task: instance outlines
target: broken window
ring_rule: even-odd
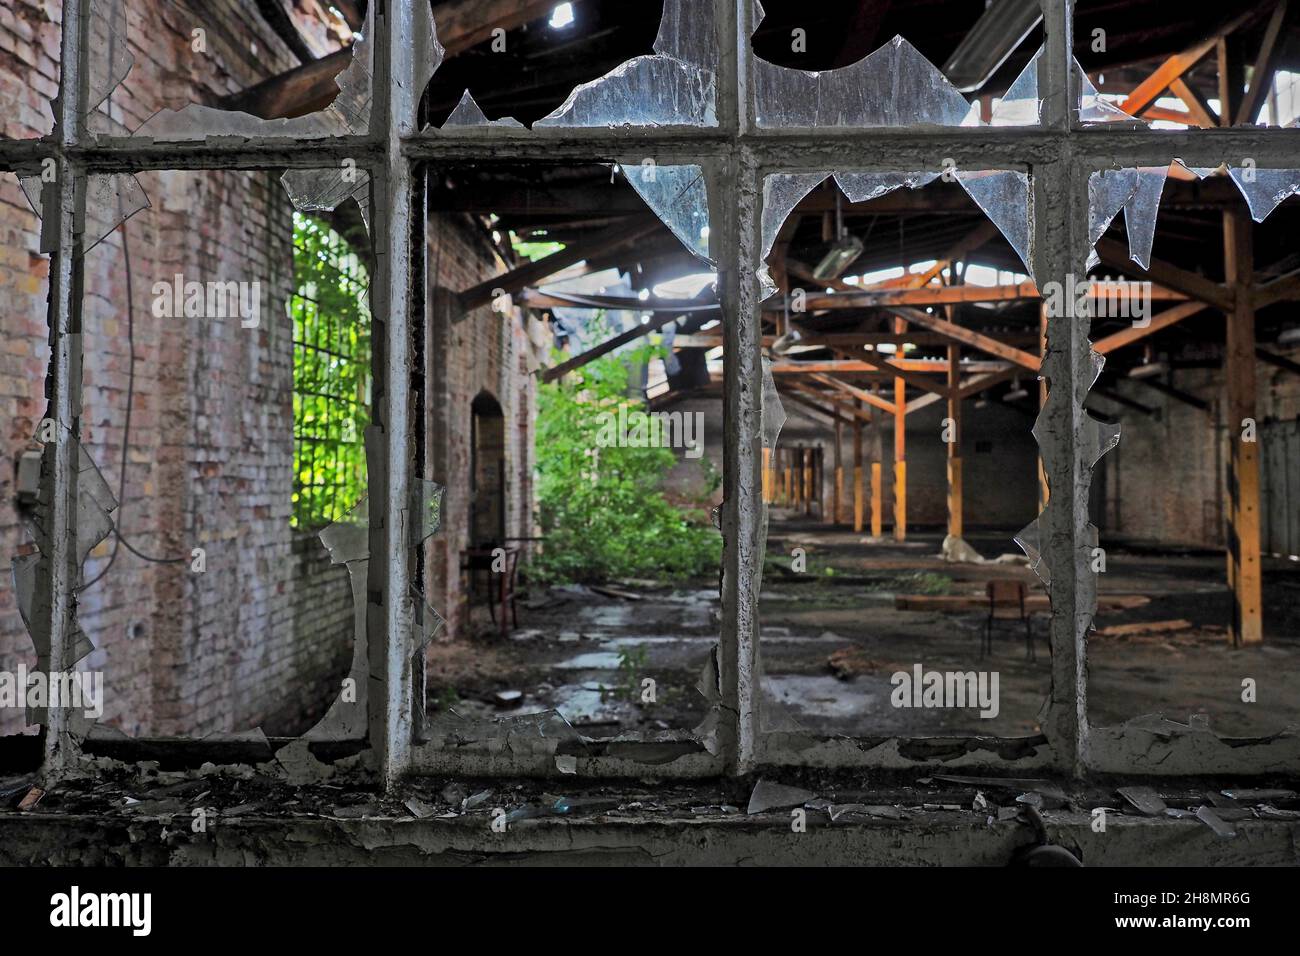
[[[38,420],[49,419],[30,536],[15,535],[13,599],[42,668],[108,667],[128,688],[103,723],[131,732],[302,731],[327,710],[309,740],[347,738],[384,785],[413,771],[697,774],[816,762],[1037,764],[1065,771],[1250,772],[1281,764],[1295,749],[1287,737],[1198,751],[1199,726],[1089,726],[1085,648],[1098,604],[1110,616],[1111,579],[1092,566],[1112,530],[1094,511],[1124,493],[1125,452],[1112,419],[1139,412],[1106,392],[1155,408],[1115,372],[1169,361],[1154,334],[1106,371],[1107,340],[1125,328],[1079,320],[1078,285],[1121,244],[1122,276],[1142,276],[1235,318],[1223,352],[1293,372],[1291,327],[1266,310],[1295,298],[1286,254],[1254,257],[1255,294],[1228,302],[1212,289],[1245,268],[1241,247],[1206,259],[1204,203],[1225,203],[1257,220],[1260,250],[1297,187],[1289,134],[1239,128],[1253,119],[1288,126],[1284,23],[1267,8],[1230,31],[1184,16],[1163,49],[1126,50],[1120,12],[1079,0],[1073,48],[1064,48],[1074,5],[1013,0],[927,5],[664,2],[652,43],[617,63],[573,55],[599,76],[555,78],[543,103],[480,70],[420,122],[418,104],[436,65],[450,63],[457,14],[474,35],[474,7],[446,2],[346,3],[312,27],[230,4],[231,30],[211,30],[188,5],[100,0],[67,48],[88,62],[51,137],[0,144],[0,167],[17,174],[40,227],[23,215],[26,264],[49,275],[48,335],[22,337],[48,369]],[[1004,492],[988,508],[1035,512],[1016,537],[1050,602],[1050,707],[1005,714],[1042,732],[1016,742],[895,743],[854,753],[796,739],[762,678],[813,676],[756,618],[761,584],[780,592],[784,572],[764,556],[793,542],[770,518],[800,473],[800,520],[814,519],[839,484],[827,435],[839,426],[843,483],[848,436],[892,404],[934,416],[945,400],[900,374],[938,376],[964,399],[1032,425],[1041,471],[1021,430],[975,439],[993,443],[981,484]],[[539,495],[536,382],[579,372],[654,334],[656,354],[618,366],[637,409],[705,416],[703,455],[674,454],[672,469],[717,469],[691,520],[717,532],[723,573],[674,600],[623,575],[555,605],[528,581],[527,564],[550,547],[529,508]],[[291,211],[269,169],[278,170],[298,212],[346,211],[356,232],[329,222],[363,253],[370,228],[372,386],[365,430],[367,495],[312,538],[293,534],[293,326],[282,305],[294,295]],[[1015,302],[1042,295],[1047,323],[959,304],[1009,337],[990,358],[930,353],[951,329],[943,300],[867,328],[800,328],[790,275],[770,272],[785,241],[811,276],[804,307],[833,316],[844,295],[875,311],[894,281],[1016,289]],[[1269,400],[1277,421],[1248,414],[1247,376],[1234,372],[1219,422],[1254,420],[1265,447],[1246,452],[1220,434],[1212,471],[1247,498],[1200,513],[1202,527],[1242,522],[1255,461],[1268,532],[1231,537],[1233,622],[1246,634],[1247,574],[1290,505],[1289,378]],[[1240,104],[1213,138],[1159,127],[1172,118],[1112,101],[1131,64],[1161,65],[1186,46],[1240,36],[1259,44],[1249,53],[1224,40],[1221,83]],[[462,557],[484,563],[492,654],[524,660],[505,682],[474,674],[474,704],[452,699],[433,642],[445,621],[460,626]],[[839,334],[863,336],[861,384],[819,385],[809,420],[781,395],[788,364]],[[670,718],[637,702],[606,726],[576,727],[556,695],[617,690],[620,676],[652,681]],[[218,324],[189,313],[187,283],[210,284],[265,282],[256,329],[238,306]],[[814,733],[893,734],[884,695],[850,702]],[[47,709],[43,747],[49,761],[78,759],[64,743],[105,744],[64,708]],[[309,679],[273,667],[297,626],[326,642],[332,655]],[[986,241],[945,272],[935,245],[985,218]],[[586,24],[585,4],[547,4],[522,19],[556,31]],[[578,622],[530,661],[529,613]],[[949,454],[932,443],[935,485],[926,504],[946,531]],[[276,716],[241,700],[310,686],[313,703]],[[140,55],[148,24],[179,55],[177,81]],[[1188,118],[1210,103],[1207,53],[1186,76]],[[166,706],[193,698],[213,719],[126,704],[162,685]],[[156,283],[184,326],[164,326],[148,305]],[[304,597],[329,621],[299,618],[285,604]],[[149,285],[120,265],[149,251]],[[1142,762],[1155,737],[1184,756]],[[783,239],[783,225],[808,202],[816,214]],[[1096,28],[1108,31],[1110,59],[1090,58]],[[1155,215],[1169,189],[1189,191],[1163,218]],[[16,429],[9,453],[26,451],[34,429]],[[898,225],[915,211],[935,217],[921,231]],[[1161,525],[1167,537],[1188,520],[1185,509]],[[263,744],[300,758],[305,742]],[[634,18],[648,32],[656,5]],[[601,467],[591,441],[582,463]]]
[[[875,739],[952,736],[1016,737],[1032,753],[1050,677],[1046,592],[1015,552],[1015,537],[1040,511],[1037,448],[1029,431],[1038,408],[1041,294],[1029,277],[1029,190],[1024,173],[974,170],[897,173],[774,174],[764,181],[763,244],[774,291],[764,309],[772,386],[785,421],[776,442],[763,448],[767,543],[761,599],[764,729],[776,746],[804,749],[840,736]],[[962,451],[988,434],[999,439],[997,459],[969,458]]]
[[[293,326],[294,352],[293,361],[294,483],[292,524],[302,529],[319,529],[345,516],[366,492],[365,452],[362,438],[369,416],[371,358],[367,307],[368,279],[366,268],[344,238],[323,222],[297,212],[294,217],[294,292],[288,303]]]
[[[432,754],[454,740],[462,753],[508,751],[520,759],[552,761],[568,773],[594,753],[615,754],[648,737],[669,759],[715,746],[706,725],[715,699],[698,687],[715,651],[721,538],[712,520],[722,483],[721,325],[711,261],[708,176],[700,164],[660,164],[648,159],[634,163],[493,165],[430,168],[429,260],[442,283],[459,278],[440,264],[464,260],[472,248],[491,249],[508,270],[459,289],[440,285],[430,291],[434,349],[466,362],[459,372],[454,361],[432,383],[428,448],[435,473],[461,492],[449,496],[442,535],[429,544],[430,596],[449,622],[428,653],[427,703]],[[505,374],[520,366],[537,371],[535,384]],[[474,360],[464,344],[484,337],[490,346]]]
[[[1090,720],[1100,734],[1150,735],[1152,756],[1163,755],[1201,739],[1200,749],[1230,750],[1220,739],[1264,739],[1297,722],[1300,703],[1289,645],[1296,628],[1286,584],[1294,575],[1294,509],[1290,491],[1299,476],[1294,448],[1294,362],[1286,356],[1297,336],[1283,296],[1295,262],[1289,239],[1297,206],[1280,195],[1264,205],[1251,201],[1256,183],[1295,178],[1294,170],[1259,170],[1250,178],[1175,164],[1162,168],[1098,171],[1090,176],[1097,258],[1092,280],[1105,294],[1093,298],[1093,348],[1107,360],[1087,402],[1093,414],[1122,428],[1121,443],[1098,464],[1089,511],[1100,537],[1092,558],[1100,584],[1097,629],[1088,640]],[[1254,301],[1242,315],[1232,311],[1232,301]],[[1129,590],[1120,583],[1141,576],[1141,590]]]
[[[1248,126],[1291,127],[1300,119],[1300,71],[1285,48],[1289,31],[1286,0],[1269,0],[1244,8],[1226,7],[1202,17],[1171,16],[1167,5],[1147,4],[1119,19],[1103,4],[1082,0],[1076,5],[1075,32],[1083,111],[1080,117],[1085,122],[1141,122],[1156,130]]]
[[[948,2],[939,10],[913,5],[833,2],[818,4],[815,10],[790,0],[764,0],[755,10],[762,15],[753,38],[755,117],[758,127],[825,127],[1032,125],[1038,124],[1038,55],[1042,37],[1040,0],[999,0],[995,3]]]

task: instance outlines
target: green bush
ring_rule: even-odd
[[[694,509],[682,510],[670,503],[662,491],[663,478],[677,460],[672,449],[600,446],[598,438],[606,413],[617,414],[619,404],[634,404],[628,397],[628,368],[642,365],[658,352],[656,345],[647,346],[594,360],[575,373],[540,387],[536,439],[539,515],[545,541],[530,565],[529,576],[545,582],[588,582],[631,577],[676,580],[717,573],[721,555],[721,536],[709,521],[707,502],[700,500]],[[716,488],[716,480],[701,464],[703,488],[707,494]]]

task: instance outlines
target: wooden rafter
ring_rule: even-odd
[[[1148,278],[1155,283],[1221,310],[1232,309],[1233,292],[1226,287],[1209,279],[1155,258],[1151,259],[1149,269],[1143,270],[1130,259],[1127,247],[1118,241],[1103,238],[1096,244],[1096,251],[1101,261],[1114,268],[1135,272]]]
[[[1150,323],[1143,327],[1131,326],[1104,337],[1094,343],[1093,348],[1097,353],[1105,355],[1135,343],[1176,324],[1193,315],[1205,310],[1208,306],[1204,302],[1194,301],[1174,306],[1151,318]]]
[[[491,302],[498,289],[512,295],[551,276],[597,252],[606,252],[616,245],[627,245],[659,227],[659,220],[652,217],[642,217],[610,228],[582,242],[572,244],[546,257],[520,266],[503,275],[491,278],[460,293],[459,302],[462,309],[468,311]]]
[[[1004,343],[987,335],[959,326],[935,315],[918,309],[904,308],[890,308],[891,312],[909,323],[947,336],[950,341],[966,345],[1034,372],[1039,370],[1041,363],[1040,357]]]

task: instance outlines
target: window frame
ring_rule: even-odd
[[[724,330],[724,539],[717,748],[684,753],[665,765],[660,743],[591,746],[577,764],[582,775],[692,777],[745,773],[764,765],[1044,768],[1071,775],[1093,772],[1166,774],[1265,773],[1300,760],[1296,737],[1232,746],[1191,733],[1175,741],[1170,757],[1155,765],[1141,760],[1153,737],[1136,727],[1090,728],[1087,721],[1086,634],[1096,607],[1096,580],[1087,560],[1092,544],[1085,494],[1091,468],[1080,432],[1089,420],[1082,403],[1093,381],[1086,326],[1068,315],[1050,317],[1043,371],[1052,388],[1037,427],[1052,496],[1044,514],[1044,557],[1054,570],[1051,600],[1052,693],[1044,731],[1048,744],[1027,757],[1013,741],[979,738],[960,759],[910,754],[902,737],[801,750],[764,739],[759,730],[758,594],[754,585],[762,560],[761,350],[758,281],[762,180],[770,172],[928,168],[947,156],[965,168],[1022,168],[1030,173],[1033,255],[1039,284],[1084,274],[1089,172],[1118,165],[1159,165],[1178,157],[1190,165],[1217,166],[1225,157],[1251,156],[1261,168],[1286,168],[1300,152],[1300,129],[1239,128],[1178,130],[1084,127],[1078,122],[1078,89],[1072,58],[1073,0],[1043,0],[1045,46],[1038,72],[1042,119],[1038,127],[756,129],[751,108],[753,5],[747,0],[711,0],[720,39],[716,127],[416,129],[411,36],[415,0],[375,0],[373,102],[369,132],[302,143],[272,136],[158,143],[91,137],[84,128],[91,0],[65,0],[55,133],[37,141],[0,140],[0,170],[28,171],[50,160],[57,178],[46,190],[44,230],[57,241],[49,265],[49,412],[59,430],[41,482],[51,504],[50,670],[66,670],[77,569],[72,566],[80,405],[82,260],[76,226],[88,174],[158,169],[252,169],[325,168],[353,162],[371,172],[374,269],[371,277],[372,425],[367,443],[371,509],[367,650],[370,665],[369,738],[380,783],[390,786],[407,773],[556,774],[552,760],[438,750],[420,743],[422,698],[414,656],[412,584],[421,574],[406,505],[422,469],[424,402],[415,365],[422,360],[427,319],[425,164],[487,161],[592,163],[653,156],[657,162],[694,162],[707,169]],[[75,762],[77,746],[67,711],[52,708],[42,734],[44,767],[55,772]]]

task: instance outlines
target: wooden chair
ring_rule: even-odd
[[[518,627],[516,596],[518,562],[521,549],[517,546],[481,547],[466,549],[461,556],[461,568],[470,574],[470,604],[478,590],[476,584],[478,573],[485,573],[487,584],[483,594],[494,626],[498,628],[502,639],[508,635],[511,625]]]
[[[992,580],[987,583],[986,590],[988,601],[988,616],[986,620],[980,654],[981,660],[987,651],[988,655],[992,656],[992,632],[995,621],[1024,621],[1027,659],[1035,661],[1031,618],[1027,609],[1028,588],[1024,582],[1016,580]]]

